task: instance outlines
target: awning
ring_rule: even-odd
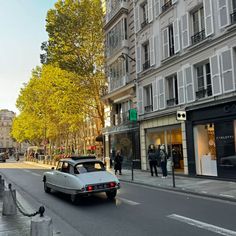
[[[103,142],[103,135],[101,135],[103,134],[99,135],[94,139],[98,142]]]

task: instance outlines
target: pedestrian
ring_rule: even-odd
[[[148,152],[148,157],[150,169],[151,175],[152,177],[154,173],[153,174],[153,170],[154,168],[155,175],[158,176],[157,169],[157,160],[158,158],[156,150],[154,145],[153,144],[149,145]]]
[[[114,167],[115,173],[116,175],[118,170],[119,172],[119,174],[122,175],[122,167],[123,157],[121,155],[119,149],[116,153],[116,155],[114,161]]]
[[[160,160],[161,164],[162,174],[163,175],[162,178],[166,178],[167,176],[167,157],[168,157],[166,152],[165,149],[165,147],[163,143],[160,147]]]

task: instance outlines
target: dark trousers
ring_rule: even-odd
[[[158,177],[157,168],[157,162],[155,161],[149,161],[150,169],[152,177],[153,175],[153,168],[155,172],[156,177],[157,175]]]
[[[161,167],[163,176],[166,177],[167,175],[167,163],[165,162],[161,162]]]

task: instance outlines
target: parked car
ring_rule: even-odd
[[[100,192],[105,192],[108,199],[113,199],[116,197],[117,191],[120,187],[120,183],[117,177],[113,174],[107,171],[106,170],[102,161],[97,160],[95,156],[73,156],[73,157],[60,160],[57,165],[56,169],[52,168],[52,171],[45,172],[43,176],[44,190],[46,193],[50,193],[52,189],[58,191],[65,193],[70,195],[70,198],[73,203],[77,203],[80,197]]]
[[[223,157],[219,160],[221,160],[221,164],[223,165],[230,166],[236,166],[236,155],[231,155],[233,156],[229,156]]]
[[[0,153],[0,161],[2,162],[6,162],[6,154],[4,153]]]

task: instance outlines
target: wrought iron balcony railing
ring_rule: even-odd
[[[193,45],[200,42],[205,39],[205,29],[197,33],[191,37],[192,42],[192,46]]]
[[[143,65],[143,70],[148,70],[146,69],[150,68],[150,61],[149,60],[145,61],[145,63]]]
[[[172,5],[172,0],[171,0],[167,2],[162,6],[162,12],[164,12],[169,9]]]
[[[148,19],[144,19],[144,20],[141,24],[141,28],[144,28],[148,23]]]
[[[144,107],[144,109],[145,113],[153,111],[153,105],[148,105]]]
[[[167,106],[170,107],[178,104],[178,99],[176,98],[170,98],[172,99],[168,99],[167,102]]]

